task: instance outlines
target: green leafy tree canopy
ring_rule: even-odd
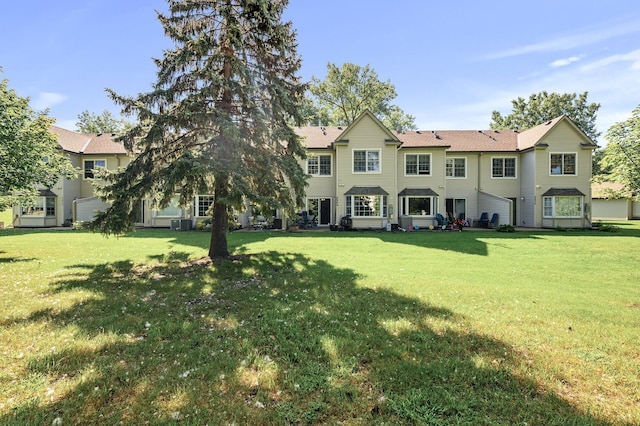
[[[600,135],[596,128],[596,116],[601,104],[588,102],[588,91],[581,94],[571,93],[560,94],[543,91],[538,93],[530,95],[528,101],[521,97],[512,101],[513,108],[511,113],[505,116],[498,111],[493,110],[490,128],[495,129],[513,129],[526,130],[562,115],[567,116],[595,142]]]
[[[0,210],[4,210],[12,205],[29,205],[38,194],[38,186],[49,188],[53,187],[60,177],[65,177],[71,179],[76,176],[76,171],[57,144],[56,135],[48,131],[54,122],[54,118],[49,117],[46,112],[35,112],[29,105],[29,99],[18,95],[16,91],[10,88],[8,79],[1,79],[0,84]]]
[[[624,121],[617,123],[610,127],[605,135],[607,142],[602,159],[602,163],[604,168],[610,172],[609,176],[610,180],[624,184],[631,192],[640,193],[640,105],[634,109],[630,118]]]
[[[112,203],[112,207],[97,216],[94,225],[106,233],[123,233],[132,229],[136,207],[142,198],[151,197],[159,208],[166,207],[179,190],[181,206],[188,206],[197,193],[212,196],[210,258],[223,258],[230,255],[227,245],[228,215],[233,207],[243,208],[245,202],[270,208],[281,208],[291,211],[302,202],[306,178],[298,160],[304,157],[304,149],[290,123],[302,123],[298,108],[306,89],[297,75],[301,65],[292,24],[281,20],[287,0],[192,0],[188,1],[169,1],[168,14],[157,14],[167,36],[173,40],[175,47],[165,51],[163,57],[155,60],[158,70],[153,90],[133,98],[123,97],[109,91],[115,102],[123,106],[123,114],[137,116],[137,124],[121,138],[127,147],[139,152],[124,170],[106,176],[101,196]]]
[[[341,67],[328,62],[327,69],[327,75],[324,81],[312,76],[309,89],[316,112],[313,118],[323,120],[320,124],[329,125],[341,125],[348,126],[361,114],[366,110],[370,111],[377,117],[389,128],[394,130],[401,126],[404,130],[415,129],[415,117],[404,113],[398,106],[390,103],[397,96],[394,85],[389,81],[384,82],[379,80],[377,73],[368,65],[364,67],[350,63],[344,63]]]
[[[110,111],[105,110],[99,115],[85,110],[78,115],[78,121],[76,124],[76,131],[83,133],[121,133],[132,126],[127,120],[115,118]]]

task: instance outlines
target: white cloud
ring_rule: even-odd
[[[557,35],[547,40],[492,53],[486,56],[486,59],[491,60],[519,56],[531,53],[550,52],[562,51],[586,46],[614,38],[623,35],[640,32],[640,21],[637,20],[621,24],[607,23],[598,27],[586,28],[580,29],[575,33],[564,35]]]
[[[550,67],[554,68],[566,66],[576,62],[580,61],[581,58],[578,56],[572,56],[572,57],[561,59],[556,60],[549,64]]]
[[[35,99],[32,100],[31,105],[34,110],[39,111],[52,107],[63,102],[67,99],[67,96],[58,93],[48,92],[40,92]]]

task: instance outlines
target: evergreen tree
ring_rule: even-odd
[[[297,107],[304,95],[305,87],[296,75],[301,65],[292,24],[281,20],[288,0],[169,0],[169,12],[158,16],[166,34],[175,42],[175,48],[165,51],[163,58],[155,60],[159,70],[153,90],[133,98],[123,97],[109,91],[126,115],[136,115],[139,122],[122,137],[126,146],[139,152],[125,169],[107,177],[101,195],[112,203],[112,207],[98,215],[94,224],[106,233],[122,233],[132,229],[137,204],[145,197],[153,197],[157,207],[165,207],[179,190],[181,206],[189,206],[195,194],[209,194],[213,196],[211,241],[209,251],[211,259],[229,256],[227,245],[228,215],[233,207],[241,207],[246,200],[258,205],[291,210],[301,204],[305,183],[305,175],[297,160],[304,157],[304,149],[289,122],[300,123]]]

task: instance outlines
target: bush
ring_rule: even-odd
[[[496,230],[498,232],[515,232],[515,228],[512,225],[508,224],[502,224],[498,226],[497,225]]]
[[[600,231],[605,232],[617,232],[621,229],[618,226],[609,224],[602,223],[596,228]]]

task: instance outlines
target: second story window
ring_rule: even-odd
[[[576,153],[550,153],[550,175],[576,175]]]
[[[445,169],[446,173],[446,177],[451,178],[466,178],[466,158],[447,158],[446,160]]]
[[[431,175],[431,171],[430,167],[431,163],[431,154],[407,154],[405,157],[405,175]]]
[[[307,173],[314,176],[330,176],[332,173],[331,159],[331,155],[309,155],[307,158]]]
[[[98,159],[94,160],[84,160],[84,179],[94,179],[94,173],[95,169],[100,168],[106,168],[106,160],[102,159]]]
[[[380,173],[380,150],[353,150],[353,173]]]
[[[516,178],[516,157],[509,157],[507,158],[492,158],[492,178]]]

